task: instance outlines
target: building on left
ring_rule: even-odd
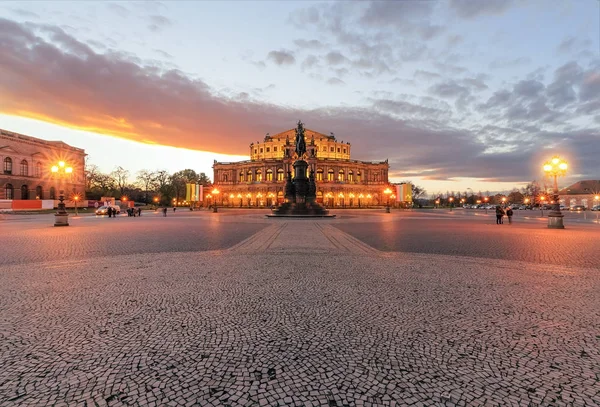
[[[81,200],[85,199],[85,159],[86,155],[84,149],[77,148],[60,141],[48,141],[5,130],[0,128],[0,163],[2,167],[0,173],[0,199],[9,200],[58,200],[60,190],[64,190],[65,199],[70,200],[76,193]],[[53,174],[50,168],[62,161],[73,168],[72,173],[59,176]]]

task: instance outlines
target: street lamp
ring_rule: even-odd
[[[387,200],[386,213],[390,213],[390,195],[392,194],[392,190],[390,188],[386,188],[384,191],[384,193],[387,197]]]
[[[233,207],[233,204],[234,194],[230,194],[229,196],[230,202],[230,206]]]
[[[79,195],[78,194],[74,194],[73,199],[75,203],[75,215],[78,216],[78,208],[77,204],[79,199]]]
[[[502,197],[502,200],[501,198],[503,206],[507,205],[506,204],[506,197]]]
[[[250,207],[251,193],[247,193],[246,198],[247,196],[248,206],[249,207]]]
[[[237,197],[240,201],[240,209],[242,206],[242,197],[241,193],[238,193]]]
[[[453,202],[454,198],[453,197],[449,197],[448,199],[450,203],[450,209],[452,212],[453,208]]]
[[[215,197],[213,207],[213,212],[216,213],[218,212],[217,207],[217,202],[218,194],[221,192],[216,188],[215,187],[212,191],[212,193]]]
[[[554,190],[553,199],[554,203],[552,211],[548,215],[548,228],[564,229],[563,219],[564,215],[560,212],[560,205],[558,191],[558,185],[557,180],[558,176],[565,176],[568,166],[566,162],[558,156],[554,156],[550,161],[546,162],[543,166],[544,173],[554,177]]]
[[[361,193],[360,195],[359,193],[358,200],[358,205],[360,209],[361,207],[361,199],[365,198],[363,197],[365,196]]]
[[[51,171],[54,175],[58,177],[59,181],[59,202],[55,216],[55,222],[54,226],[69,226],[68,219],[68,214],[65,207],[64,200],[64,188],[63,181],[66,176],[72,174],[73,168],[66,165],[64,161],[59,161],[58,165],[51,166]]]
[[[487,197],[484,197],[485,205],[486,216],[488,213],[488,205],[489,197],[485,196]]]

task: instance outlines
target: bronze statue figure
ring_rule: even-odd
[[[298,121],[298,125],[296,131],[296,150],[295,150],[299,158],[301,159],[306,152],[306,147],[304,131],[303,123],[300,121]]]

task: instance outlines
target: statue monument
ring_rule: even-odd
[[[316,193],[317,189],[315,180],[314,169],[310,169],[310,176],[307,176],[309,164],[304,159],[307,154],[305,136],[305,130],[302,122],[298,121],[295,133],[295,152],[296,160],[292,165],[294,168],[294,176],[292,180],[291,171],[288,171],[284,189],[285,193],[285,202],[268,217],[335,217],[335,215],[329,215],[329,212],[316,202]]]

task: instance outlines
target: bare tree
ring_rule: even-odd
[[[129,177],[130,174],[128,170],[125,169],[120,166],[118,166],[111,174],[119,190],[121,195],[123,195],[124,191],[127,186]]]
[[[156,175],[156,171],[150,171],[145,169],[138,171],[136,178],[142,188],[144,192],[145,203],[149,203],[148,197],[148,193],[150,189],[155,185]]]

